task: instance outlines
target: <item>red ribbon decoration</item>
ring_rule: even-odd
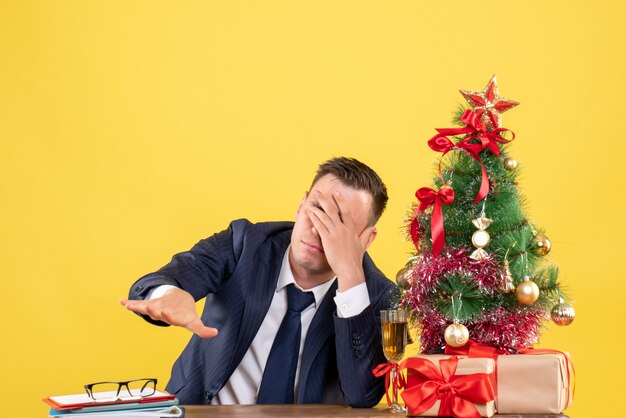
[[[439,163],[439,171],[441,174],[441,159],[450,151],[457,149],[463,150],[472,158],[479,163],[481,170],[481,184],[478,192],[473,202],[471,203],[475,204],[484,198],[489,193],[489,182],[487,172],[483,163],[478,154],[484,147],[480,144],[469,144],[471,137],[459,142],[460,143],[454,144],[446,135],[438,134],[431,138],[428,142],[429,147],[434,151],[443,153]]]
[[[488,373],[480,373],[465,375],[455,375],[459,358],[453,357],[439,361],[439,368],[429,360],[421,358],[409,358],[402,363],[401,368],[412,369],[412,375],[416,380],[416,384],[404,390],[402,396],[411,414],[418,415],[431,408],[437,400],[440,400],[438,415],[443,416],[450,416],[466,418],[477,418],[481,416],[474,404],[484,404],[495,399],[494,389]]]
[[[486,147],[494,154],[499,156],[500,150],[498,143],[506,143],[510,142],[515,138],[515,134],[511,131],[505,128],[499,128],[489,131],[484,124],[480,122],[480,115],[475,112],[470,110],[466,110],[460,120],[467,125],[462,128],[440,128],[436,129],[438,134],[431,138],[428,142],[429,147],[435,151],[443,153],[442,158],[448,152],[454,149],[460,149],[465,151],[468,155],[479,163],[481,167],[481,184],[478,192],[473,202],[474,204],[483,199],[489,193],[489,184],[487,172],[478,154]],[[467,138],[455,144],[447,137],[450,136],[460,135],[467,134]],[[499,134],[502,132],[511,132],[513,138],[509,140],[504,138]],[[470,144],[470,141],[475,138],[479,139],[481,144]]]
[[[476,342],[475,340],[469,339],[465,345],[460,347],[453,347],[447,344],[445,347],[445,354],[467,356],[470,358],[491,358],[495,360],[495,372],[493,376],[493,382],[494,392],[497,396],[498,385],[497,381],[498,371],[498,356],[508,354],[506,351],[499,349],[487,344]]]
[[[488,131],[486,125],[480,122],[480,116],[475,112],[470,110],[466,110],[460,120],[467,125],[461,128],[440,128],[436,129],[441,135],[445,136],[467,134],[468,136],[467,140],[469,141],[474,138],[478,138],[482,146],[481,150],[487,148],[495,155],[500,155],[500,149],[498,143],[508,143],[514,140],[515,134],[507,128],[499,128]],[[503,132],[509,132],[513,135],[511,139],[506,139],[499,135]]]
[[[398,391],[406,386],[406,382],[403,375],[398,368],[398,364],[394,363],[382,363],[376,366],[372,372],[376,377],[380,377],[385,375],[385,393],[387,401],[388,406],[392,405],[389,395],[389,390]],[[389,386],[390,380],[390,376],[392,373],[393,369],[396,369],[396,373],[397,379],[392,382],[392,387]]]
[[[416,212],[423,212],[431,206],[433,206],[433,210],[431,216],[431,234],[433,245],[433,255],[437,257],[445,245],[445,235],[442,212],[442,204],[452,204],[454,201],[454,191],[449,185],[443,185],[438,192],[431,188],[423,187],[417,190],[415,194],[420,203]],[[416,225],[417,219],[415,218],[412,223],[411,228],[411,234],[414,241],[417,239],[419,242],[419,235],[413,226]]]

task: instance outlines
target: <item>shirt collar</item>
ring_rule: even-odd
[[[279,275],[276,291],[278,292],[290,284],[294,284],[295,287],[306,292],[312,292],[314,296],[316,309],[319,307],[330,288],[336,279],[336,275],[327,281],[310,289],[304,290],[296,283],[290,266],[289,257],[290,245],[289,245],[284,255]]]

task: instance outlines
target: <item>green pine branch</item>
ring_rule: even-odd
[[[452,320],[457,319],[462,322],[478,318],[485,309],[492,309],[499,305],[499,295],[489,297],[481,293],[476,282],[468,275],[456,273],[449,273],[437,286],[434,305],[437,310]]]

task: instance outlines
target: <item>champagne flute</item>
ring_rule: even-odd
[[[392,398],[390,408],[386,411],[394,413],[403,413],[407,410],[398,403],[397,377],[398,370],[397,363],[402,360],[407,342],[407,333],[408,329],[407,316],[407,310],[389,309],[387,310],[381,310],[382,341],[384,354],[387,360],[393,364],[391,373]]]

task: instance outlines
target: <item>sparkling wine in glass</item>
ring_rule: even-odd
[[[392,398],[390,407],[387,411],[395,413],[403,413],[407,410],[398,403],[397,377],[397,363],[402,360],[407,342],[408,328],[407,311],[395,309],[381,310],[382,341],[384,354],[388,361],[394,364],[391,374]]]

